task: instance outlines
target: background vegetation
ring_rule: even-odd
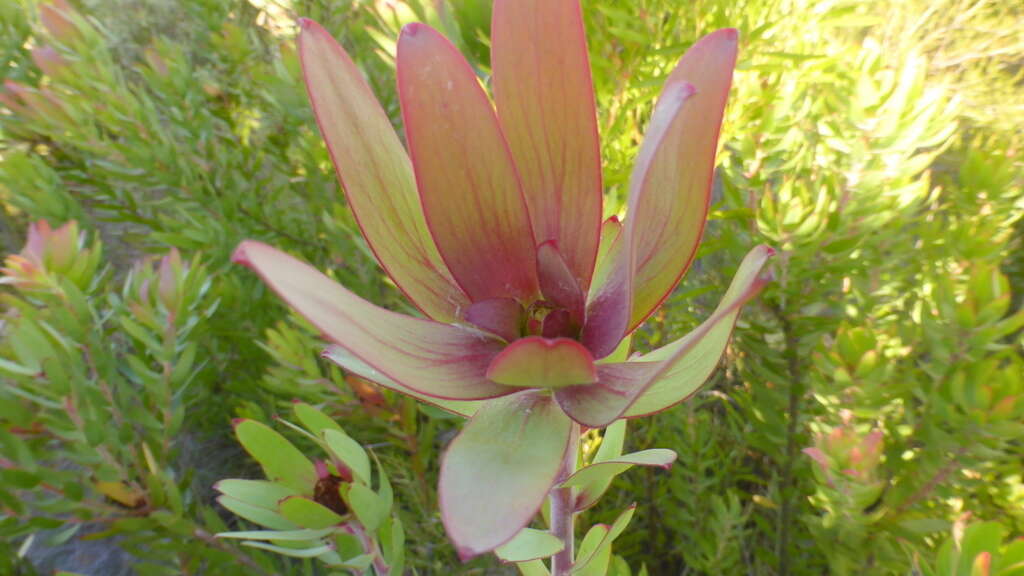
[[[636,500],[641,507],[616,549],[634,569],[660,575],[979,574],[979,557],[989,554],[991,574],[1011,574],[1024,552],[1003,542],[1024,533],[1024,256],[1024,83],[1024,6],[1014,1],[584,0],[605,160],[607,214],[621,210],[630,165],[663,78],[690,43],[719,26],[740,28],[741,54],[725,125],[711,223],[697,263],[662,312],[635,340],[640,349],[682,335],[710,311],[748,246],[764,241],[780,249],[775,282],[746,312],[719,374],[693,401],[631,426],[630,448],[670,447],[681,455],[671,473],[634,471],[617,481],[607,508],[586,512],[594,522]],[[320,360],[316,336],[227,256],[241,238],[258,238],[299,254],[377,304],[411,311],[376,267],[339,192],[302,88],[293,43],[297,15],[317,19],[343,41],[398,126],[392,51],[399,26],[415,18],[442,28],[488,77],[488,0],[72,0],[72,13],[32,0],[0,2],[0,241],[5,254],[21,252],[29,222],[76,223],[86,236],[69,258],[47,253],[38,271],[8,259],[0,323],[0,574],[318,574],[313,564],[288,561],[211,537],[237,521],[213,503],[212,482],[225,476],[255,477],[258,469],[230,438],[232,417],[270,418],[300,399],[322,406],[380,458],[395,486],[396,505],[406,528],[408,568],[420,574],[486,574],[507,572],[489,557],[461,566],[443,537],[433,492],[439,455],[458,423],[340,373]]]

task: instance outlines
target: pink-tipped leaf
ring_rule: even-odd
[[[482,401],[478,400],[448,400],[442,399],[422,393],[398,382],[365,363],[347,350],[336,345],[328,346],[323,352],[322,356],[348,372],[383,387],[412,397],[420,401],[437,407],[450,413],[468,418],[478,409]]]
[[[548,395],[531,390],[489,401],[483,405],[450,445],[442,460],[439,484],[439,497],[443,524],[463,561],[492,550],[508,542],[528,524],[543,503],[558,476],[571,436],[571,422]]]
[[[360,72],[344,50],[324,28],[310,20],[302,19],[298,43],[301,62],[308,94],[319,126],[349,204],[365,238],[380,264],[409,299],[428,316],[446,323],[457,319],[458,311],[468,306],[468,299],[455,282],[443,261],[426,224],[410,160],[389,121]]]
[[[636,509],[635,502],[622,512],[618,516],[611,526],[603,524],[595,524],[586,534],[580,544],[572,573],[581,576],[587,576],[599,574],[607,574],[609,568],[613,543],[627,527]]]
[[[637,160],[650,163],[640,189],[631,189],[626,233],[632,239],[634,255],[634,285],[630,331],[640,324],[669,296],[695,257],[707,217],[719,134],[737,55],[737,33],[735,29],[722,29],[705,36],[693,45],[682,58],[666,83],[661,99],[672,98],[675,85],[690,84],[695,92],[672,120],[652,157]]]
[[[596,461],[578,470],[561,484],[562,487],[575,487],[575,509],[579,511],[584,510],[594,505],[607,489],[616,476],[623,473],[636,466],[656,467],[666,469],[671,467],[677,456],[674,451],[666,449],[651,449],[619,456],[612,459]]]
[[[680,340],[626,362],[598,365],[598,383],[593,385],[568,387],[556,391],[556,397],[563,410],[579,423],[593,427],[603,427],[622,417],[636,417],[664,410],[684,400],[697,391],[714,371],[727,345],[737,318],[744,304],[756,296],[770,279],[761,272],[774,251],[763,244],[753,249],[742,262],[730,286],[714,313],[703,323]]]
[[[576,0],[497,0],[494,5],[492,24],[492,68],[496,107],[520,174],[537,242],[556,240],[571,271],[584,291],[588,287],[594,266],[602,208],[601,167],[595,102],[580,5]]]
[[[487,376],[491,381],[504,385],[527,388],[561,388],[569,386],[586,385],[596,381],[597,375],[593,359],[588,350],[577,342],[567,338],[550,339],[536,336],[516,340],[495,357],[488,369]]]
[[[602,358],[613,352],[630,328],[634,291],[638,289],[634,276],[636,257],[637,238],[643,228],[634,216],[648,186],[651,177],[655,159],[659,157],[673,125],[682,114],[687,102],[694,94],[693,86],[684,82],[672,82],[667,86],[653,113],[630,180],[629,218],[621,231],[611,244],[605,257],[609,271],[605,274],[602,270],[599,287],[591,293],[587,307],[585,324],[580,339],[594,354],[595,358]]]
[[[397,62],[399,93],[406,133],[426,220],[440,253],[455,279],[472,301],[509,297],[529,303],[537,293],[535,246],[526,205],[521,192],[519,178],[493,108],[472,69],[453,45],[439,33],[426,25],[415,23],[404,27],[398,43]]]
[[[502,342],[489,334],[469,328],[406,316],[376,306],[358,297],[310,266],[270,246],[254,241],[245,241],[236,250],[233,259],[252,269],[297,312],[319,329],[327,338],[369,366],[402,385],[423,394],[443,399],[466,400],[490,398],[517,390],[488,381],[485,376],[487,367],[503,346]]]

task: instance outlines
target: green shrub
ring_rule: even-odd
[[[661,313],[635,339],[644,346],[670,341],[706,318],[747,246],[766,241],[779,249],[775,283],[745,312],[717,378],[690,402],[633,426],[628,449],[668,446],[680,454],[671,474],[635,471],[586,520],[609,522],[632,501],[650,502],[615,545],[626,563],[654,574],[974,574],[984,562],[1003,575],[1016,548],[1002,540],[1024,533],[1022,301],[1024,297],[1024,198],[1022,73],[1024,9],[1011,2],[964,0],[885,2],[589,0],[583,2],[599,109],[608,216],[622,211],[629,171],[663,78],[692,41],[717,27],[739,27],[742,49],[723,134],[712,217],[697,263]],[[490,3],[480,0],[246,2],[87,0],[49,4],[20,0],[0,5],[0,199],[7,261],[0,330],[0,573],[55,569],[99,573],[131,568],[138,573],[317,573],[311,564],[237,546],[212,534],[243,528],[212,501],[214,479],[257,474],[230,440],[230,419],[288,412],[293,398],[319,406],[374,450],[394,481],[396,512],[407,530],[407,566],[422,574],[493,573],[500,569],[487,558],[459,567],[436,516],[437,455],[459,422],[378,389],[323,362],[317,332],[286,312],[254,278],[229,266],[228,255],[241,238],[259,238],[299,255],[378,304],[413,313],[379,272],[337,185],[304,93],[293,43],[295,15],[316,18],[337,36],[355,58],[396,126],[400,123],[393,71],[394,39],[402,23],[425,20],[452,37],[487,83]],[[100,538],[125,556],[98,569],[46,557],[42,549]],[[30,223],[37,236],[75,249],[71,259],[21,247]]]

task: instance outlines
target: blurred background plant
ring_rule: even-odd
[[[644,502],[616,544],[616,575],[645,567],[649,574],[1013,574],[1019,547],[1006,540],[1024,534],[1024,361],[1022,357],[1024,197],[1024,6],[996,1],[641,0],[583,0],[605,157],[606,215],[620,213],[632,159],[663,78],[691,42],[717,27],[739,27],[742,49],[723,134],[712,219],[697,263],[660,314],[633,341],[639,350],[682,335],[710,312],[746,248],[761,241],[778,247],[777,280],[746,312],[717,378],[689,403],[632,425],[627,450],[667,446],[680,454],[672,473],[631,471],[584,521],[609,523],[631,502]],[[253,277],[226,261],[240,238],[258,238],[301,255],[367,299],[412,313],[378,270],[338,189],[302,88],[293,44],[295,16],[317,18],[347,46],[398,127],[393,64],[394,39],[404,22],[424,20],[449,34],[487,82],[490,0],[16,0],[0,3],[0,238],[6,255],[0,331],[0,573],[163,574],[321,574],[323,568],[212,537],[220,531],[252,529],[214,503],[213,481],[228,476],[255,478],[259,473],[231,439],[230,420],[290,414],[295,398],[319,407],[373,449],[394,485],[396,513],[406,529],[407,570],[427,574],[508,572],[489,557],[461,566],[443,536],[433,497],[439,453],[459,421],[384,392],[321,361],[317,333],[285,311]]]

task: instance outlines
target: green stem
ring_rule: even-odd
[[[551,576],[566,576],[570,573],[574,559],[574,538],[575,490],[571,488],[557,488],[550,494],[550,532],[563,541],[565,545],[562,551],[552,557],[551,566]],[[574,422],[572,426],[569,445],[564,456],[562,470],[559,476],[559,484],[575,472],[578,459],[580,436],[580,429],[578,424]]]
[[[804,392],[803,375],[798,353],[799,338],[789,318],[780,307],[771,307],[782,326],[785,342],[784,357],[786,361],[789,379],[788,400],[787,410],[789,419],[787,424],[785,460],[783,461],[780,491],[781,503],[778,519],[778,536],[776,553],[779,558],[779,576],[788,576],[790,572],[790,533],[792,521],[794,493],[797,489],[794,485],[794,464],[799,455],[798,442],[801,401]]]

